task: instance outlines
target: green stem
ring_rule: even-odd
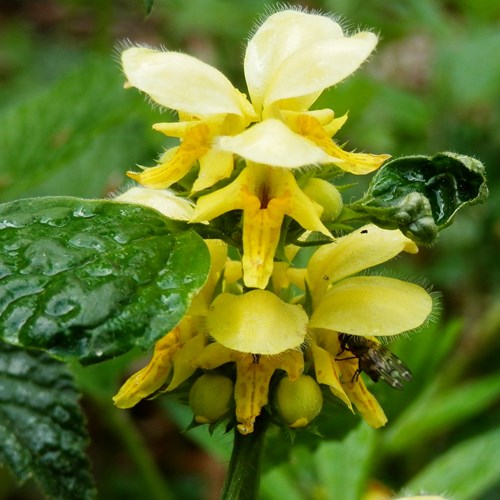
[[[230,462],[222,493],[221,500],[256,500],[258,497],[261,469],[261,461],[265,439],[265,435],[268,425],[268,420],[264,414],[257,419],[253,433],[246,435],[242,435],[235,429],[235,437]]]

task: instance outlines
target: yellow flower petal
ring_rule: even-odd
[[[171,380],[165,391],[171,391],[178,387],[183,382],[189,378],[195,371],[194,360],[207,344],[207,337],[203,334],[199,334],[186,342],[183,346],[177,353],[173,361],[173,375]]]
[[[232,85],[228,79],[220,72],[211,66],[191,56],[175,52],[164,52],[138,47],[134,47],[123,51],[122,56],[123,69],[130,85],[146,93],[156,102],[168,108],[192,114],[197,116],[232,113],[243,117],[253,115],[253,108]]]
[[[390,336],[420,327],[429,316],[432,310],[432,297],[420,286],[395,279],[376,276],[346,278],[333,286],[320,301],[313,314],[310,321],[310,327],[326,329],[361,336]]]
[[[197,192],[211,187],[220,180],[229,177],[233,170],[234,163],[233,158],[233,154],[221,151],[210,149],[202,156],[199,159],[200,168],[198,176],[192,187],[192,192]]]
[[[194,211],[194,207],[193,203],[183,198],[175,196],[172,192],[165,190],[164,191],[135,187],[128,190],[124,193],[116,197],[114,200],[129,203],[133,203],[146,206],[154,209],[171,219],[180,220],[190,220]]]
[[[207,317],[207,326],[209,334],[221,344],[230,349],[242,352],[257,354],[278,354],[288,349],[297,348],[305,339],[308,318],[301,306],[288,304],[280,300],[277,296],[270,292],[262,290],[254,290],[243,295],[237,296],[225,293],[218,296],[214,301]]]
[[[170,373],[172,366],[172,359],[181,346],[179,338],[180,334],[178,326],[161,339],[156,343],[153,356],[148,365],[130,377],[113,398],[115,405],[120,408],[129,408],[134,406],[141,400],[152,394],[160,388],[165,382]]]
[[[279,100],[305,96],[314,96],[326,89],[340,82],[359,68],[362,63],[366,60],[377,44],[377,38],[375,34],[368,32],[361,32],[350,37],[336,38],[332,40],[320,40],[303,46],[297,50],[280,65],[269,84],[264,100],[264,108]]]
[[[244,169],[240,175],[230,184],[207,195],[200,197],[197,202],[194,213],[190,222],[198,222],[209,221],[229,211],[243,208],[244,204],[242,192],[249,191],[246,187],[249,182],[249,173],[248,169]],[[260,205],[259,201],[256,199],[255,204]]]
[[[211,261],[211,266],[208,278],[203,287],[193,299],[190,306],[188,315],[192,316],[206,316],[213,298],[214,291],[220,279],[221,274],[224,270],[227,262],[227,244],[221,240],[213,239],[206,239],[205,242],[209,250]]]
[[[179,122],[165,122],[153,124],[152,128],[170,137],[174,137],[183,138],[186,134],[193,126],[193,121],[181,121]]]
[[[369,392],[359,374],[356,374],[358,367],[358,359],[339,360],[342,371],[342,383],[347,395],[366,422],[373,428],[379,428],[383,426],[387,423],[387,418],[382,408],[374,396]]]
[[[253,126],[238,135],[218,137],[215,142],[215,147],[223,151],[231,152],[253,162],[283,168],[297,168],[307,165],[338,163],[344,162],[337,157],[328,155],[325,151],[306,138],[292,131],[281,121],[274,119],[268,119]]]
[[[359,34],[349,39],[345,37],[339,24],[329,17],[291,10],[285,10],[272,15],[260,26],[248,44],[244,63],[246,80],[255,109],[259,112],[265,100],[268,104],[275,100],[290,97],[300,97],[310,93],[315,93],[335,84],[355,70],[372,49],[377,37],[368,33],[368,44],[356,41],[364,34]],[[333,49],[320,51],[314,47],[322,44],[337,42]],[[294,70],[292,78],[285,81],[286,74],[298,65],[298,71]],[[304,63],[303,52],[311,54]],[[314,98],[305,105],[306,109],[314,102]],[[314,68],[309,77],[309,67]],[[351,47],[353,38],[356,49]]]
[[[189,171],[195,162],[210,150],[209,140],[210,136],[210,132],[208,126],[204,123],[198,123],[187,130],[183,142],[177,147],[173,156],[169,157],[169,162],[150,168],[145,169],[142,173],[127,172],[127,175],[146,187],[157,189],[162,189],[168,187],[184,177]]]
[[[283,206],[276,200],[272,200],[267,209],[260,209],[260,207],[249,203],[244,213],[243,226],[243,250],[242,263],[244,275],[244,282],[247,287],[252,288],[265,288],[273,271],[273,259],[279,242],[281,226],[284,216]]]
[[[346,277],[387,261],[391,259],[403,251],[414,254],[418,252],[418,248],[414,242],[405,236],[398,230],[385,230],[373,225],[367,225],[343,237],[338,239],[333,243],[321,246],[314,254],[309,262],[307,271],[308,283],[315,297],[319,298],[328,286]]]
[[[336,144],[331,138],[332,132],[326,130],[317,119],[309,114],[299,114],[293,124],[293,130],[298,134],[308,139],[319,147],[330,157],[335,159],[341,169],[357,175],[361,175],[369,173],[380,167],[390,156],[385,154],[381,155],[376,155],[360,153],[350,153],[345,151]],[[330,124],[330,128],[335,132],[343,124],[342,117],[339,122]]]
[[[212,370],[227,363],[237,361],[240,357],[241,353],[229,349],[217,342],[214,342],[207,345],[196,357],[193,361],[193,365],[208,370]]]
[[[328,385],[332,393],[343,402],[352,410],[351,402],[345,392],[341,382],[341,371],[335,359],[335,357],[340,350],[340,346],[338,340],[338,336],[328,331],[326,335],[316,331],[310,348],[313,360],[317,383]]]
[[[268,403],[269,382],[275,370],[281,368],[288,372],[290,380],[296,380],[303,370],[303,361],[302,354],[297,351],[287,351],[278,357],[256,356],[249,354],[242,355],[237,364],[237,378],[235,388],[236,416],[238,423],[237,428],[240,433],[246,435],[253,432],[255,419],[260,415],[262,407]]]
[[[285,214],[295,219],[304,229],[319,231],[327,236],[331,236],[327,229],[320,220],[321,208],[300,190],[292,173],[287,170],[252,164],[245,168],[235,181],[223,188],[200,198],[190,222],[209,220],[231,210],[243,209],[243,256],[242,260],[245,286],[253,288],[265,288],[272,273],[274,256],[279,241],[281,226]]]

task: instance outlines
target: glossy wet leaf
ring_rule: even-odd
[[[373,178],[366,195],[360,202],[355,203],[351,207],[356,213],[365,215],[371,222],[388,229],[399,229],[406,235],[418,243],[429,244],[436,239],[438,232],[450,224],[457,211],[465,206],[484,202],[488,194],[484,166],[478,159],[445,151],[432,157],[424,156],[410,156],[397,158],[384,164]]]
[[[73,380],[66,366],[40,351],[30,351],[0,342],[0,463],[9,467],[19,482],[23,482],[32,477],[38,482],[47,497],[81,500],[94,498],[95,494],[90,471],[90,465],[85,453],[88,442],[83,416],[78,405],[78,393],[74,385]]]
[[[76,357],[83,363],[90,363],[121,354],[134,346],[147,348],[177,324],[184,314],[194,293],[204,284],[210,266],[207,248],[198,235],[149,208],[117,202],[63,197],[48,197],[23,200],[0,205],[0,334],[2,339],[12,344],[45,349],[62,358]]]

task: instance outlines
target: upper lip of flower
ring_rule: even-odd
[[[189,115],[191,120],[212,124],[225,116],[232,117],[223,128],[211,126],[210,149],[242,156],[252,161],[287,168],[296,168],[307,164],[346,163],[344,159],[288,127],[286,112],[315,113],[307,111],[323,90],[336,84],[351,74],[367,59],[377,43],[377,36],[370,32],[359,32],[350,37],[345,35],[338,23],[329,17],[291,10],[285,10],[271,15],[258,29],[248,43],[244,63],[244,70],[251,102],[231,84],[229,80],[215,68],[189,55],[173,52],[161,52],[145,48],[136,47],[125,50],[122,56],[123,67],[130,86],[134,86],[148,94],[154,101],[185,116]],[[226,167],[224,172],[197,186],[195,190],[203,189],[232,172]],[[370,162],[371,170],[377,168],[386,157]],[[277,137],[271,147],[265,139],[271,133]],[[177,180],[170,181],[167,174],[160,187],[166,187]],[[290,154],[291,146],[296,146],[302,154]],[[206,154],[201,149],[193,162]],[[245,130],[251,123],[260,121],[249,130]],[[252,148],[247,148],[250,133]],[[275,151],[273,158],[269,156],[270,151]],[[274,119],[273,123],[265,123],[270,119]],[[217,169],[215,161],[211,167]]]

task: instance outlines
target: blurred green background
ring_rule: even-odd
[[[373,432],[362,426],[345,435],[359,420],[340,409],[317,422],[323,438],[299,432],[292,452],[283,436],[271,435],[261,498],[383,500],[392,491],[441,493],[450,498],[489,500],[500,498],[499,368],[500,310],[500,223],[499,172],[495,161],[500,155],[500,3],[495,0],[333,0],[288,3],[335,14],[349,30],[372,28],[382,36],[377,51],[357,74],[324,94],[317,105],[332,107],[338,115],[349,110],[349,120],[337,137],[351,148],[374,153],[427,154],[448,150],[474,156],[486,164],[491,196],[485,205],[465,210],[432,248],[422,248],[417,257],[401,258],[389,266],[391,273],[427,283],[442,294],[440,318],[419,333],[390,345],[413,370],[415,379],[401,394],[379,385],[372,388],[390,418],[387,429]],[[31,196],[63,194],[99,198],[123,188],[125,171],[138,164],[150,166],[168,141],[150,128],[152,123],[169,119],[170,113],[151,106],[135,91],[125,91],[118,59],[120,47],[132,43],[185,51],[221,69],[239,89],[245,89],[241,62],[248,33],[263,14],[276,8],[277,2],[206,0],[156,0],[148,16],[146,3],[139,0],[2,0],[0,7],[0,202]],[[143,362],[140,352],[89,369],[74,368],[84,393],[83,403],[93,443],[89,447],[100,498],[217,499],[231,442],[218,431],[211,439],[205,429],[183,432],[190,420],[189,410],[164,398],[144,403],[128,413],[114,409],[110,399],[125,375]],[[0,499],[41,499],[32,483],[18,489],[7,471],[0,468]],[[326,438],[344,438],[342,444]]]

